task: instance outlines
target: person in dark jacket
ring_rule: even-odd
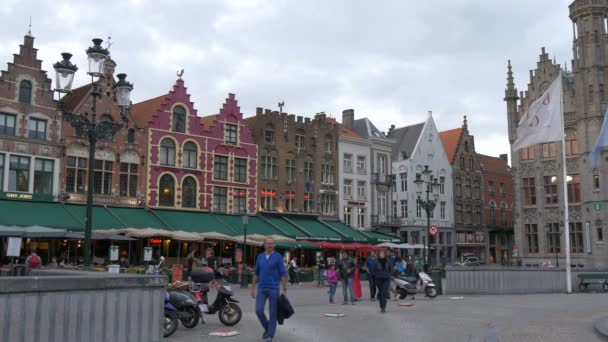
[[[355,306],[355,301],[353,283],[353,279],[355,271],[356,266],[353,259],[350,257],[346,251],[341,251],[341,258],[338,263],[339,274],[342,281],[342,288],[344,299],[343,305],[348,304],[348,293],[350,293],[350,303]]]
[[[375,280],[378,291],[379,301],[381,312],[385,314],[386,310],[387,301],[389,294],[389,289],[391,281],[391,276],[393,272],[394,268],[393,262],[386,255],[385,251],[380,251],[379,256],[376,262],[375,276]]]
[[[375,275],[377,260],[377,255],[376,251],[371,251],[369,256],[366,260],[364,264],[363,268],[368,274],[368,278],[371,300],[376,301],[376,292]]]

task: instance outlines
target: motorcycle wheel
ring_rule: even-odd
[[[242,317],[242,310],[237,304],[233,303],[224,304],[218,313],[219,320],[225,325],[228,326],[233,326],[239,323]]]
[[[406,298],[407,294],[405,292],[401,292],[399,295],[399,299],[402,300]]]
[[[173,311],[169,310],[164,310],[163,331],[163,335],[165,338],[170,336],[175,333],[178,327],[178,318],[177,314]]]
[[[425,289],[425,294],[430,298],[435,298],[437,295],[437,291],[434,287],[430,287],[428,285]]]
[[[199,318],[200,318],[198,310],[197,310],[193,307],[186,307],[181,311],[180,315],[180,319],[184,327],[191,329],[197,326],[199,322]]]

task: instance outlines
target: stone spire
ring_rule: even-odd
[[[510,142],[514,141],[516,137],[515,129],[519,120],[518,107],[518,100],[519,100],[517,88],[516,89],[513,76],[512,67],[509,59],[507,69],[507,86],[505,90],[505,95],[504,100],[507,105],[507,109],[509,132],[509,138]]]
[[[468,126],[467,117],[465,114],[463,117],[463,123],[462,128],[464,132],[468,132]]]

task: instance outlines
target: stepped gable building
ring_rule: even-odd
[[[452,181],[452,168],[445,152],[432,116],[432,112],[428,112],[427,121],[420,123],[400,128],[391,127],[388,133],[388,138],[395,140],[392,151],[392,199],[392,212],[400,221],[399,236],[409,244],[426,244],[428,236],[427,218],[426,213],[418,204],[417,187],[415,183],[416,175],[422,173],[426,165],[432,172],[432,176],[438,178],[441,184],[436,206],[431,216],[430,224],[439,226],[439,235],[432,239],[430,256],[434,264],[449,264],[455,259],[454,238],[454,201]],[[409,250],[408,255],[422,256],[422,249]],[[426,193],[422,193],[423,199],[426,200]]]
[[[42,61],[37,58],[37,50],[34,46],[34,36],[26,35],[18,53],[14,55],[6,70],[2,70],[0,77],[0,198],[31,200],[55,200],[60,192],[60,160],[62,151],[61,144],[62,129],[60,116],[57,110],[57,105],[53,99],[52,81],[41,67]]]
[[[563,104],[565,128],[565,144],[569,214],[571,264],[577,267],[608,267],[608,248],[605,244],[606,225],[608,221],[608,154],[604,147],[597,170],[592,169],[588,156],[598,136],[607,104],[606,89],[608,82],[608,29],[608,1],[575,0],[569,7],[573,30],[573,56],[570,72],[551,60],[543,47],[535,69],[530,71],[530,80],[526,91],[518,93],[514,80],[510,61],[507,70],[507,85],[504,98],[507,108],[509,140],[511,144],[517,139],[516,127],[528,108],[549,86],[562,70],[563,84]],[[545,261],[559,262],[562,267],[565,259],[564,234],[562,159],[562,147],[560,142],[550,142],[511,152],[515,192],[514,201],[514,220],[515,242],[513,254],[516,258],[523,258],[523,264],[538,265]]]
[[[141,126],[148,127],[148,142],[146,180],[147,190],[146,199],[150,207],[180,208],[190,210],[205,210],[224,213],[254,213],[256,209],[257,148],[253,141],[252,135],[242,116],[234,94],[229,94],[219,114],[202,117],[198,116],[182,79],[178,78],[169,93],[134,105],[133,112]]]
[[[370,174],[369,180],[370,194],[367,202],[370,215],[372,229],[378,229],[381,227],[385,227],[395,234],[399,226],[396,215],[391,206],[393,193],[390,187],[391,183],[391,160],[392,146],[396,141],[387,138],[385,134],[378,129],[368,118],[355,119],[354,111],[344,111],[343,116],[342,125],[350,128],[358,134],[368,140],[370,144],[369,170]]]
[[[145,182],[146,134],[145,127],[139,125],[133,112],[127,113],[128,122],[124,123],[120,113],[121,109],[117,104],[116,95],[113,87],[117,81],[114,76],[117,64],[110,57],[105,63],[104,76],[98,80],[101,97],[97,98],[96,107],[97,121],[109,121],[117,123],[123,123],[123,128],[116,133],[112,138],[99,138],[96,144],[94,173],[94,203],[102,204],[139,207],[145,205]],[[63,121],[63,135],[64,155],[62,159],[62,171],[61,188],[63,192],[62,198],[67,202],[86,203],[89,149],[88,137],[85,132],[79,131],[72,127],[69,122]],[[68,112],[90,116],[93,102],[91,83],[74,90],[63,98],[64,108]]]
[[[318,214],[324,218],[338,218],[338,175],[339,170],[338,157],[338,133],[340,128],[334,119],[330,118],[324,113],[318,113],[312,119],[285,113],[257,108],[255,116],[247,119],[258,147],[258,210],[266,212],[282,212]]]
[[[468,131],[467,119],[465,115],[462,127],[440,132],[439,135],[452,168],[452,173],[454,188],[454,199],[456,242],[456,256],[459,260],[464,253],[473,253],[484,262],[488,262],[487,247],[488,237],[484,220],[483,179],[478,156],[475,150],[474,138]]]
[[[496,157],[478,154],[481,172],[483,177],[483,192],[485,224],[487,228],[488,236],[488,263],[495,263],[505,265],[509,265],[512,261],[511,256],[513,244],[513,222],[512,218],[513,196],[513,179],[511,167],[508,164],[508,158],[507,154],[501,154],[500,157]]]

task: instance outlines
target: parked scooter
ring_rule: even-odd
[[[168,292],[164,292],[164,310],[163,331],[163,335],[165,338],[170,336],[175,333],[178,327],[178,317],[176,308],[169,302],[169,296]]]
[[[183,326],[187,328],[193,328],[197,326],[202,315],[198,303],[189,291],[169,290],[169,302],[175,307],[177,311],[177,315]]]
[[[396,284],[396,291],[400,299],[405,299],[409,295],[414,299],[415,295],[418,293],[424,292],[427,297],[431,298],[435,298],[437,295],[437,291],[436,286],[433,282],[429,275],[424,272],[419,272],[418,274],[420,281],[420,285],[417,277],[399,276],[393,277]]]
[[[198,303],[202,313],[211,315],[218,313],[219,320],[226,326],[233,326],[239,323],[242,317],[242,311],[238,304],[238,300],[231,298],[234,294],[230,286],[223,276],[221,272],[213,270],[209,268],[200,268],[192,270],[189,282],[176,282],[171,284],[171,288],[190,291]],[[217,296],[211,305],[209,305],[209,298],[210,286],[214,287],[217,292]]]

